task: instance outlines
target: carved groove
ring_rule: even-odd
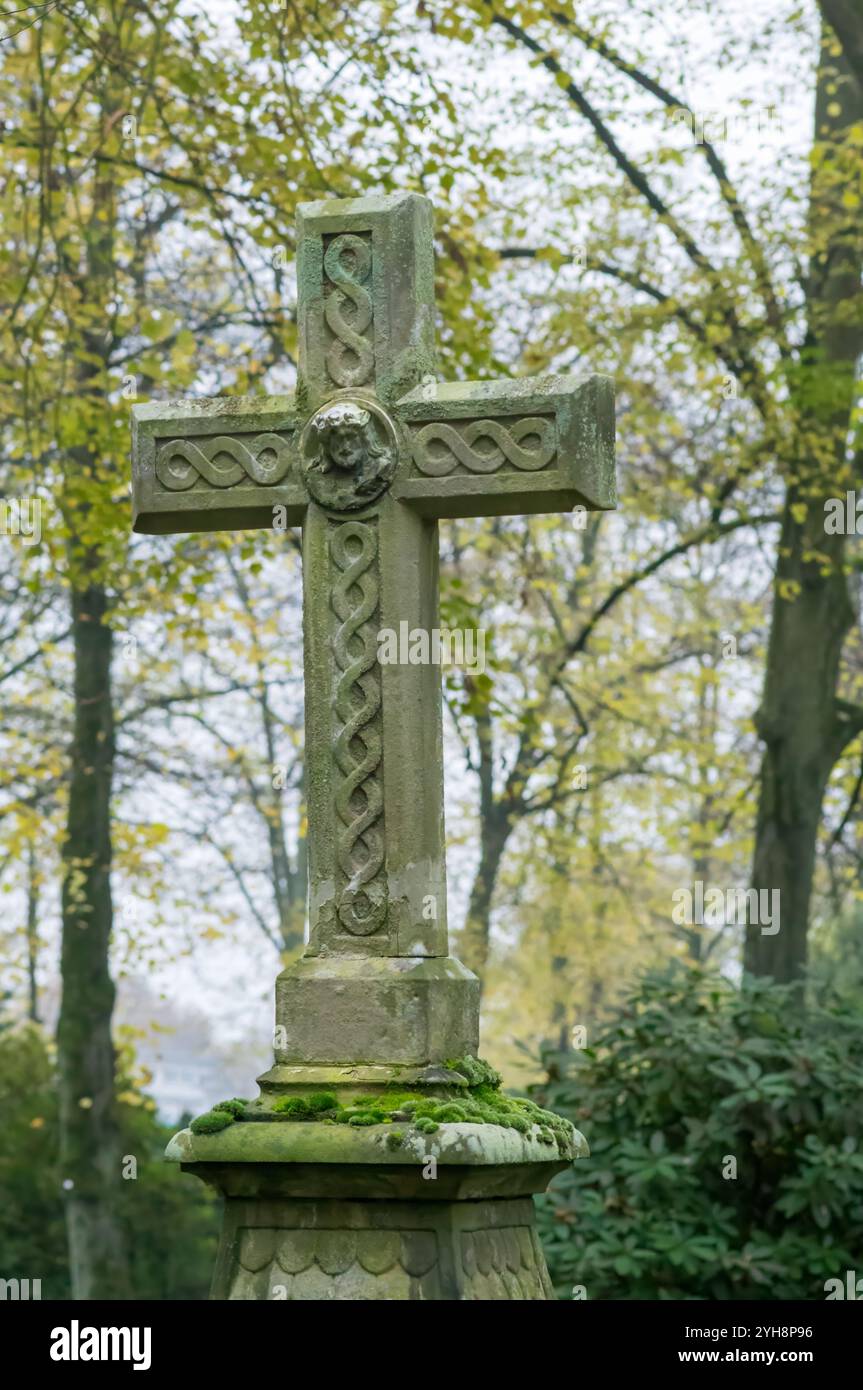
[[[490,474],[497,471],[507,462],[519,470],[536,471],[545,467],[554,457],[556,450],[554,419],[547,417],[525,417],[510,424],[491,419],[484,419],[456,425],[444,422],[430,422],[412,432],[412,451],[416,467],[425,475],[439,477],[449,475],[459,464],[472,473]],[[491,440],[492,448],[477,449],[480,440]],[[535,440],[532,446],[522,447],[522,440]]]
[[[216,488],[228,488],[248,479],[264,486],[271,486],[281,481],[289,470],[291,459],[291,450],[287,442],[277,434],[265,432],[244,440],[235,437],[217,436],[198,441],[186,439],[174,440],[164,444],[158,449],[155,460],[155,472],[163,486],[172,491],[188,490],[200,477]]]
[[[377,661],[376,622],[371,621],[379,609],[379,586],[376,565],[379,544],[375,525],[352,520],[333,529],[329,548],[336,574],[330,603],[339,621],[332,644],[339,673],[336,687],[335,710],[340,726],[335,742],[335,758],[341,777],[334,801],[342,827],[337,836],[339,866],[345,880],[337,900],[338,918],[352,935],[369,936],[382,928],[386,911],[386,896],[381,876],[384,854],[382,817],[383,798],[380,774],[382,753],[380,669]]]
[[[340,387],[357,387],[367,382],[373,371],[375,363],[373,344],[367,330],[372,326],[373,310],[371,295],[365,285],[371,273],[372,255],[370,243],[357,235],[343,234],[334,238],[327,247],[324,257],[325,278],[331,283],[326,294],[324,311],[326,322],[335,340],[326,352],[326,365],[332,381]],[[353,308],[349,317],[345,311],[350,304]]]

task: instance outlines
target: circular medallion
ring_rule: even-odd
[[[305,481],[311,496],[324,507],[337,511],[358,510],[368,505],[384,492],[392,478],[398,461],[399,445],[395,424],[378,404],[360,396],[341,395],[316,411],[304,428],[300,442],[300,453]]]

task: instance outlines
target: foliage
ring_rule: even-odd
[[[0,1032],[0,1106],[4,1118],[0,1131],[0,1269],[5,1277],[42,1279],[42,1298],[63,1299],[70,1297],[62,1197],[63,1174],[57,1167],[58,1107],[52,1050],[40,1028],[27,1024]],[[163,1153],[171,1131],[157,1121],[149,1104],[125,1077],[118,1079],[118,1091],[130,1099],[118,1107],[127,1179],[120,1187],[120,1218],[129,1242],[132,1294],[139,1300],[205,1299],[215,1254],[218,1206],[203,1184],[181,1181],[175,1165],[165,1163]]]
[[[859,1267],[863,1230],[863,1014],[842,1002],[822,1001],[803,1011],[793,992],[770,981],[746,982],[740,990],[691,968],[678,967],[663,974],[646,974],[592,1047],[580,1055],[546,1054],[549,1080],[533,1090],[538,1100],[567,1114],[586,1135],[592,1155],[558,1178],[540,1202],[540,1227],[556,1292],[567,1299],[580,1284],[590,1299],[818,1299],[827,1280]]]

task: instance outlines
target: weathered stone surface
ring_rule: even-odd
[[[237,1123],[211,1135],[195,1135],[187,1128],[173,1137],[166,1151],[168,1159],[186,1164],[209,1165],[263,1165],[284,1170],[284,1178],[308,1164],[321,1175],[328,1166],[403,1170],[407,1182],[432,1156],[441,1170],[477,1170],[489,1182],[492,1175],[510,1179],[526,1166],[542,1167],[546,1182],[575,1159],[588,1155],[587,1143],[579,1131],[572,1129],[572,1146],[563,1156],[540,1140],[536,1126],[526,1133],[492,1124],[452,1123],[441,1125],[435,1133],[423,1134],[410,1125],[382,1124],[358,1128],[351,1126],[306,1121],[298,1123]],[[402,1132],[402,1143],[394,1150],[388,1141],[394,1128]]]
[[[435,518],[566,511],[579,504],[590,510],[615,507],[613,384],[609,378],[593,375],[578,377],[536,377],[503,382],[438,383],[414,389],[399,402],[395,413],[407,432],[410,458],[392,492],[424,515]]]
[[[553,1299],[541,1252],[533,1237],[534,1209],[529,1199],[503,1200],[465,1204],[434,1201],[424,1203],[335,1200],[258,1202],[227,1199],[223,1251],[214,1280],[212,1297],[233,1300],[460,1300]],[[520,1252],[515,1270],[506,1267],[499,1253],[505,1248]],[[261,1268],[258,1254],[265,1248],[275,1251],[269,1265]]]
[[[329,955],[303,958],[280,974],[276,984],[276,1024],[283,1030],[284,1044],[274,1051],[278,1064],[399,1064],[423,1067],[453,1056],[474,1055],[478,1046],[478,981],[454,958],[387,957],[367,959]]]
[[[285,506],[289,525],[301,525],[308,499],[295,450],[298,422],[293,394],[256,398],[219,398],[135,405],[132,414],[133,475],[132,497],[134,530],[148,534],[273,527],[275,505]]]
[[[300,372],[298,394],[305,409],[311,411],[340,389],[363,387],[374,391],[380,401],[389,406],[434,369],[434,278],[432,209],[428,200],[410,192],[307,204],[300,206],[297,221]]]

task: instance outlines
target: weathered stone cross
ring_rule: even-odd
[[[414,193],[303,205],[298,218],[299,381],[295,395],[195,400],[139,406],[134,410],[133,477],[134,528],[149,533],[303,525],[306,740],[309,798],[309,946],[304,958],[279,977],[276,1020],[282,1029],[270,1084],[310,1081],[327,1068],[377,1080],[477,1051],[476,979],[447,953],[440,673],[430,666],[379,664],[377,635],[383,630],[435,630],[438,625],[438,518],[612,508],[614,502],[612,382],[597,375],[446,384],[435,381],[432,209],[428,200]]]

